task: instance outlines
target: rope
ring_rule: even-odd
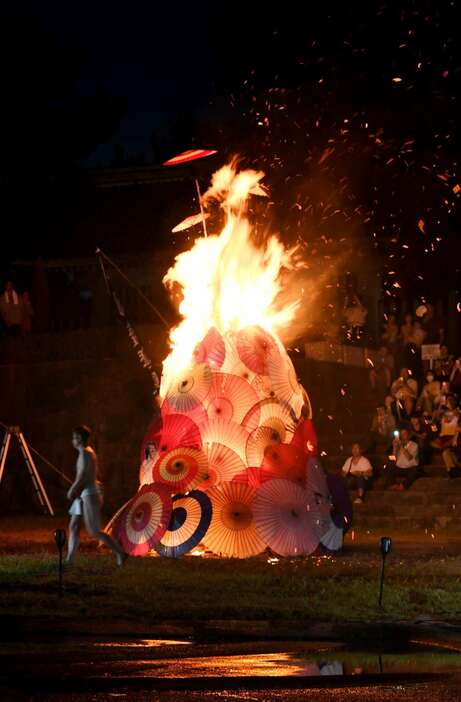
[[[57,468],[43,456],[34,448],[29,444],[27,444],[30,450],[55,472],[59,475],[66,481],[70,484],[73,482],[62,472]],[[0,421],[0,425],[7,431],[10,431],[12,425],[7,425]]]
[[[113,261],[100,249],[98,247],[95,252],[97,256],[104,258],[106,262],[110,264],[119,274],[132,288],[136,290],[141,297],[146,303],[155,313],[162,322],[166,329],[170,330],[170,326],[167,321],[160,312],[151,302],[144,294],[140,288],[133,283]]]

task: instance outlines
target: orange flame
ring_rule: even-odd
[[[213,175],[211,186],[202,199],[203,206],[207,207],[214,202],[219,203],[224,212],[224,226],[219,234],[197,239],[191,249],[178,255],[162,281],[170,288],[179,283],[183,297],[179,309],[183,319],[170,333],[170,353],[163,363],[162,387],[161,394],[178,372],[182,371],[192,363],[194,349],[212,326],[224,334],[252,325],[258,325],[278,337],[294,318],[301,299],[295,296],[288,304],[278,299],[282,289],[281,274],[283,270],[293,270],[298,267],[295,255],[296,248],[287,249],[275,235],[268,236],[263,244],[257,245],[252,238],[252,229],[246,213],[250,194],[267,194],[261,183],[264,173],[252,170],[237,171],[235,162],[223,167]]]

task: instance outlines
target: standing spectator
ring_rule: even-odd
[[[438,410],[441,400],[441,385],[439,381],[435,379],[434,373],[432,371],[428,371],[426,375],[426,382],[423,388],[417,404],[418,409],[433,415]]]
[[[395,315],[389,315],[386,322],[382,336],[382,342],[386,347],[390,349],[395,359],[398,348],[399,336],[399,328],[396,319]]]
[[[454,363],[451,371],[449,379],[449,383],[450,391],[452,392],[459,398],[461,394],[461,358],[458,358]]]
[[[435,318],[434,308],[432,304],[426,304],[426,311],[422,320],[423,327],[426,333],[426,338],[425,340],[427,344],[443,344],[445,331],[442,322]]]
[[[22,312],[22,300],[20,296],[16,291],[11,281],[6,281],[4,293],[0,297],[0,313],[5,324],[6,328],[7,334],[13,336],[17,336],[21,334]]]
[[[21,323],[22,333],[25,335],[31,333],[32,329],[32,318],[34,313],[29,293],[25,291],[22,296],[22,318]]]
[[[354,502],[360,505],[363,501],[368,480],[372,477],[373,470],[370,462],[366,457],[362,455],[361,447],[359,443],[352,444],[352,454],[345,462],[342,468],[342,475],[346,478],[349,488],[358,490],[358,495]]]
[[[346,322],[346,338],[351,341],[358,341],[361,337],[363,333],[368,311],[362,303],[357,294],[346,295],[344,310],[344,315]]]
[[[403,409],[409,418],[413,412],[415,401],[417,397],[418,387],[416,380],[410,376],[410,374],[407,368],[401,368],[400,375],[393,383],[391,389],[391,393],[396,401],[397,408],[399,419],[401,417]]]
[[[414,327],[413,318],[413,314],[406,314],[404,320],[404,324],[400,328],[400,333],[402,341],[404,347],[412,342]]]
[[[374,450],[379,453],[387,453],[393,439],[393,433],[396,427],[396,423],[391,411],[387,411],[385,405],[379,405],[376,409],[376,413],[373,419],[371,429],[371,437]]]
[[[400,431],[400,436],[396,437],[393,443],[393,453],[395,457],[395,464],[390,467],[390,474],[391,490],[402,491],[408,488],[413,483],[417,476],[419,464],[418,444],[410,439],[410,431],[405,428]]]
[[[384,345],[380,347],[377,353],[374,366],[370,369],[370,383],[373,391],[377,391],[383,396],[388,389],[390,388],[392,380],[392,375],[394,367],[394,358],[390,351]]]

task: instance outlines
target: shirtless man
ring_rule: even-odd
[[[67,498],[73,502],[69,510],[70,515],[68,551],[66,561],[69,564],[73,563],[78,546],[81,523],[83,517],[86,529],[89,535],[103,542],[115,553],[118,565],[122,566],[128,556],[123,551],[120,545],[101,529],[101,519],[100,510],[103,497],[102,484],[98,479],[98,461],[95,451],[88,444],[91,432],[89,428],[83,425],[75,428],[72,435],[72,445],[79,453],[76,465],[76,477],[67,494]]]

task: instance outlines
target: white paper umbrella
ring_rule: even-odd
[[[280,355],[275,339],[267,332],[260,327],[256,326],[251,326],[237,332],[236,341],[236,345],[239,357],[247,367],[255,373],[260,374],[267,374],[267,360],[270,355]]]
[[[207,476],[199,486],[200,490],[207,490],[219,483],[231,481],[237,474],[242,473],[245,469],[245,465],[237,453],[225,445],[218,443],[204,443],[203,450],[207,456],[208,461]]]
[[[226,446],[236,453],[242,461],[245,461],[247,440],[248,440],[248,432],[241,426],[235,422],[217,419],[203,423],[200,427],[202,442],[210,444],[215,443],[222,444]]]
[[[248,437],[246,445],[246,461],[249,466],[257,467],[262,465],[266,449],[271,446],[282,443],[278,432],[270,427],[261,426],[254,430]]]
[[[326,548],[330,551],[338,551],[342,548],[343,542],[343,529],[339,528],[332,521],[328,530],[322,537],[320,543]]]
[[[283,556],[308,555],[316,549],[319,543],[316,531],[311,522],[311,516],[306,508],[306,495],[304,489],[295,483],[282,479],[275,479],[266,482],[258,489],[253,502],[253,509],[257,530],[262,538],[273,551]]]
[[[156,548],[160,555],[170,557],[178,557],[188,552],[202,540],[210,524],[212,507],[211,502],[207,495],[199,490],[194,490],[186,495],[179,495],[173,498],[173,509],[168,528]]]
[[[187,413],[201,403],[206,396],[210,388],[212,380],[212,372],[210,368],[206,363],[197,364],[179,374],[171,384],[166,393],[165,398],[169,406],[173,407],[176,412],[182,412]]]
[[[206,363],[213,369],[221,368],[224,362],[226,355],[226,349],[223,337],[215,327],[211,327],[201,342],[199,342],[194,350],[194,359],[196,363]]]
[[[242,420],[242,424],[250,433],[259,426],[264,426],[269,427],[278,432],[281,442],[288,443],[291,441],[296,427],[296,421],[290,407],[287,403],[282,403],[275,399],[266,399],[258,402],[251,408]]]
[[[278,349],[271,351],[267,356],[266,361],[267,373],[270,378],[271,384],[271,388],[277,398],[282,402],[290,403],[293,407],[298,417],[304,402],[303,397],[302,389],[297,380],[296,374],[292,363],[290,359],[286,354],[282,357]]]
[[[206,535],[203,540],[205,544],[213,553],[227,557],[244,558],[256,555],[264,550],[265,544],[262,538],[257,533],[251,506],[256,491],[247,485],[231,482],[222,484],[213,488],[207,493],[212,503],[212,519]]]
[[[217,419],[224,419],[228,421],[232,420],[240,424],[250,408],[258,403],[258,399],[257,395],[249,383],[240,377],[231,374],[214,372],[210,389],[203,403],[210,420]]]

